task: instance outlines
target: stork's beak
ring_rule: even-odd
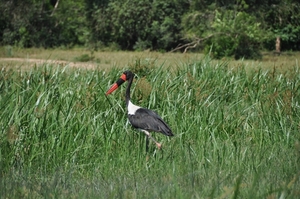
[[[123,73],[119,79],[118,79],[116,83],[114,83],[106,93],[106,95],[108,95],[112,93],[114,91],[122,84],[126,81],[126,75],[124,74]]]

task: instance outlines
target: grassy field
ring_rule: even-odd
[[[87,49],[80,48],[71,50],[57,49],[39,49],[35,48],[29,49],[21,49],[8,46],[4,47],[0,47],[0,66],[19,69],[31,69],[32,66],[41,65],[46,62],[54,64],[58,64],[62,66],[66,65],[70,67],[94,69],[95,68],[105,69],[131,67],[138,60],[146,61],[153,64],[161,66],[162,64],[166,68],[176,68],[179,66],[186,64],[192,64],[202,59],[204,55],[200,53],[188,53],[184,54],[180,53],[168,53],[150,52],[146,51],[142,52],[126,52],[122,51],[110,52],[104,52],[100,51],[96,52],[92,52]],[[281,56],[277,56],[272,53],[265,52],[262,60],[234,60],[229,58],[225,58],[222,60],[212,60],[211,64],[215,65],[221,63],[230,61],[230,67],[235,67],[246,66],[247,69],[260,67],[271,70],[275,67],[277,71],[285,72],[287,67],[298,65],[297,61],[300,57],[300,52],[283,52]]]
[[[5,61],[1,62],[0,87],[0,198],[185,198],[300,198],[300,75],[298,59],[290,56],[284,57],[270,57],[260,61],[231,61],[225,60],[215,61],[202,55],[161,54],[118,52],[108,56],[118,58],[120,62],[106,62],[111,67],[107,68],[98,63],[92,70],[69,67],[69,64],[43,63],[21,70],[25,63]],[[176,136],[169,138],[154,132],[154,137],[163,144],[163,150],[157,150],[152,142],[147,152],[145,135],[137,131],[128,124],[124,99],[125,85],[107,98],[104,93],[126,68],[137,73],[132,90],[132,100],[135,104],[155,110],[167,121]],[[35,59],[45,59],[45,57],[29,56]],[[122,54],[125,60],[119,59]],[[148,58],[153,55],[153,60]],[[59,60],[74,61],[66,59]]]

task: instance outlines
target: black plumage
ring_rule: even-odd
[[[138,108],[140,109],[137,109],[134,115],[128,114],[128,116],[129,120],[133,127],[140,129],[146,130],[152,132],[152,131],[161,133],[168,136],[173,136],[173,134],[170,128],[157,113],[151,110],[143,108]]]

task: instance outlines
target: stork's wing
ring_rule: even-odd
[[[133,127],[150,131],[160,132],[168,136],[173,136],[173,134],[170,128],[157,113],[151,110],[143,108],[141,108],[137,110],[134,115],[128,115],[129,120]]]

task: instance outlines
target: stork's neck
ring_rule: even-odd
[[[128,107],[130,99],[130,89],[133,81],[133,77],[128,80],[128,85],[127,86],[125,98],[126,98],[126,103],[127,107]]]

